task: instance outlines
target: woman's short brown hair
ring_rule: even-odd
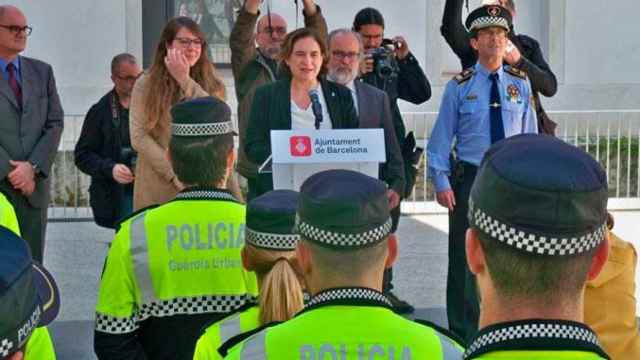
[[[317,78],[320,78],[326,74],[328,61],[328,48],[326,43],[326,39],[317,32],[308,28],[301,28],[287,34],[284,40],[279,57],[280,65],[284,73],[290,77],[292,76],[291,71],[285,61],[287,59],[292,55],[295,44],[300,40],[307,38],[311,38],[315,40],[320,49],[323,60],[321,68]]]

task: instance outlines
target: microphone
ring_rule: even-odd
[[[317,89],[311,89],[308,94],[310,98],[312,107],[312,110],[315,117],[315,128],[319,130],[321,124],[323,120],[322,107],[320,103],[318,91]]]

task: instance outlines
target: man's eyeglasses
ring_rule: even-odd
[[[1,28],[5,28],[6,29],[11,33],[15,35],[20,34],[18,33],[23,32],[28,36],[32,33],[33,28],[28,26],[20,27],[21,26],[11,25],[0,25]]]
[[[140,72],[138,75],[132,76],[134,75],[130,76],[123,77],[118,75],[113,75],[120,80],[125,81],[136,81],[143,73],[144,72]]]
[[[261,30],[261,33],[265,33],[271,36],[275,35],[273,34],[280,35],[284,35],[287,33],[287,29],[284,27],[269,27],[267,26]]]
[[[338,59],[338,60],[342,60],[346,59],[351,61],[359,58],[361,54],[358,52],[347,52],[336,50],[332,52],[332,56]]]
[[[185,38],[181,37],[176,37],[175,40],[176,41],[182,46],[186,48],[190,46],[190,45],[194,45],[196,47],[200,47],[204,44],[202,40],[198,38],[194,39]]]

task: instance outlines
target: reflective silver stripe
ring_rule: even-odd
[[[249,338],[242,346],[240,357],[241,360],[266,360],[265,342],[267,328]]]
[[[227,320],[223,320],[220,326],[220,335],[221,343],[223,343],[230,339],[230,338],[239,334],[242,332],[241,329],[240,314],[238,314]]]
[[[144,212],[133,219],[130,226],[131,254],[133,262],[133,269],[135,274],[138,287],[142,297],[142,303],[147,304],[158,301],[156,297],[149,268],[148,254],[147,239],[145,227],[145,219],[146,213]]]
[[[457,360],[462,359],[462,354],[463,356],[462,350],[458,349],[454,344],[453,340],[450,339],[444,335],[434,330],[434,331],[439,338],[442,350],[442,359],[448,360],[453,359]]]

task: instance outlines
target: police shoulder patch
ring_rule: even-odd
[[[506,66],[505,69],[505,71],[512,75],[525,80],[527,79],[527,73],[522,70],[512,66]]]
[[[461,84],[467,81],[472,77],[475,72],[473,68],[469,68],[465,69],[460,73],[453,77],[453,81],[454,80],[459,84]]]
[[[117,233],[120,229],[121,225],[125,222],[146,211],[160,206],[159,204],[155,204],[140,209],[127,216],[123,218],[116,224],[115,229]]]

